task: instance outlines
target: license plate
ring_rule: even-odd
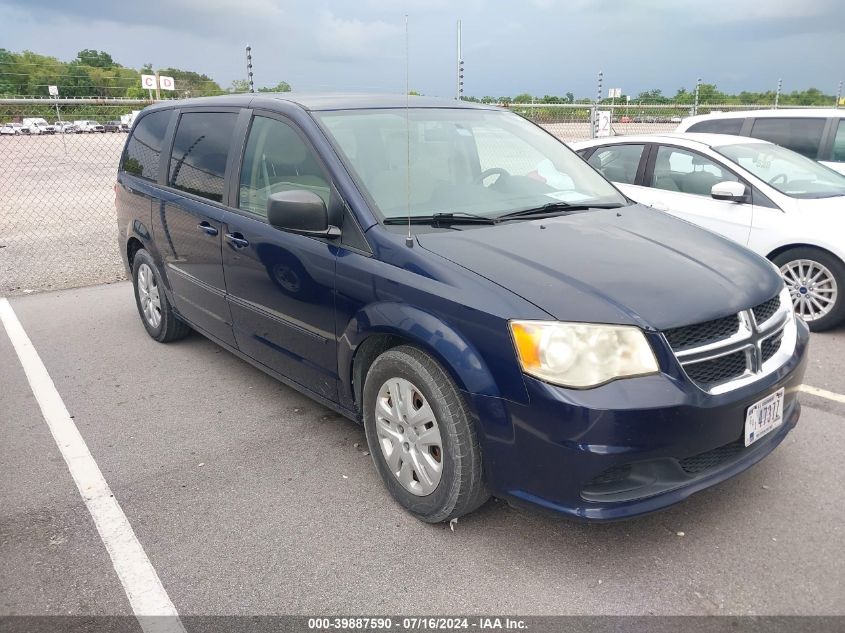
[[[745,447],[749,446],[783,423],[783,403],[785,390],[782,388],[777,391],[751,405],[747,411],[745,425]]]

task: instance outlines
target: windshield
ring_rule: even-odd
[[[434,108],[410,108],[315,112],[316,116],[333,140],[359,184],[369,195],[384,218],[406,216],[410,197],[410,214],[414,217],[430,216],[437,213],[470,214],[490,217],[558,202],[580,205],[627,204],[626,198],[563,144],[515,114],[493,110]],[[410,136],[410,159],[407,153]]]
[[[713,149],[767,183],[782,193],[797,198],[821,198],[845,195],[845,176],[795,152],[773,144],[753,143],[743,143],[717,147]]]

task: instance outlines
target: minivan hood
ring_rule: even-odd
[[[517,294],[562,321],[632,324],[660,330],[709,320],[744,310],[772,298],[782,287],[782,281],[765,259],[715,234],[641,204],[617,209],[599,209],[539,220],[510,222],[487,227],[419,234],[416,238],[422,247],[476,273]]]

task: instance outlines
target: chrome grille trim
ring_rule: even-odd
[[[696,347],[673,352],[688,379],[704,392],[716,395],[739,388],[775,371],[789,360],[794,351],[797,340],[797,327],[787,288],[779,294],[780,304],[777,310],[762,323],[757,323],[753,307],[736,314],[740,323],[738,331],[728,338]],[[691,378],[685,369],[695,364],[717,359],[737,353],[742,351],[746,357],[745,370],[740,374],[715,383],[701,383]],[[768,359],[763,360],[762,342],[780,336],[779,348]],[[667,344],[671,349],[668,339],[664,336]]]

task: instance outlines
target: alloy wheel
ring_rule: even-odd
[[[828,314],[836,304],[838,296],[838,289],[835,277],[828,268],[816,261],[803,259],[786,262],[780,269],[784,282],[789,290],[795,312],[800,317],[806,321],[813,321],[821,318]]]

